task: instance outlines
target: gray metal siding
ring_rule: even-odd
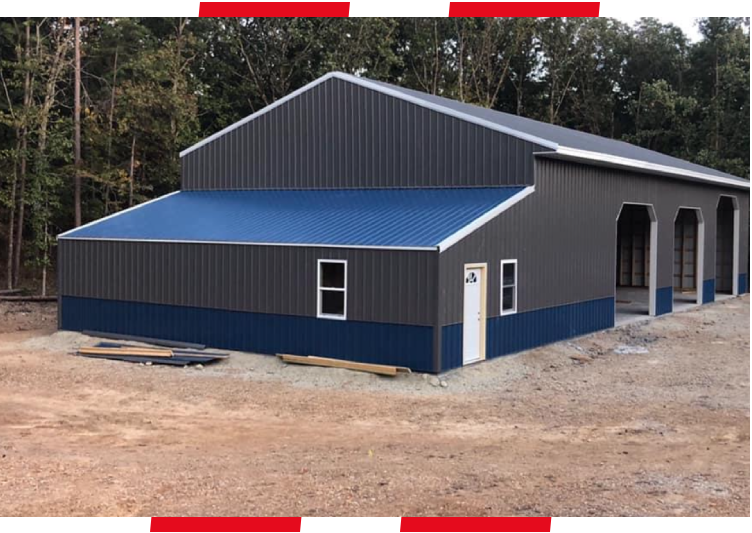
[[[614,296],[616,270],[616,221],[622,202],[650,203],[654,205],[658,219],[658,287],[672,287],[674,219],[680,206],[701,207],[705,223],[704,279],[714,279],[715,272],[716,207],[721,194],[737,196],[741,217],[740,273],[747,273],[749,233],[749,192],[741,190],[691,183],[597,167],[544,159],[536,162],[536,192],[440,255],[440,325],[462,322],[463,264],[488,262],[488,317],[498,316],[500,304],[500,260],[518,259],[518,311],[522,312]]]
[[[200,244],[70,240],[62,239],[59,244],[59,294],[71,296],[299,316],[316,316],[317,259],[347,259],[348,266],[347,319],[357,321],[430,326],[435,325],[437,252],[267,246],[247,246],[220,244]]]
[[[182,189],[188,190],[322,188],[425,187],[465,187],[531,184],[533,179],[534,152],[546,149],[532,143],[473,124],[340,79],[329,79],[289,101],[182,157]]]

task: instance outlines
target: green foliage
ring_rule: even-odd
[[[179,187],[179,152],[204,137],[252,113],[331,70],[338,70],[626,141],[745,177],[749,177],[749,134],[750,56],[748,20],[737,18],[699,19],[701,40],[692,44],[678,27],[645,17],[632,26],[607,18],[237,18],[82,18],[82,97],[83,217],[88,221]],[[0,260],[9,248],[10,219],[26,207],[22,237],[25,263],[37,270],[54,261],[54,234],[71,227],[73,220],[72,108],[73,98],[73,20],[64,18],[24,19],[0,18]]]

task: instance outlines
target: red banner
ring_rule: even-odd
[[[404,533],[427,533],[431,532],[442,533],[486,532],[505,533],[509,532],[530,533],[550,533],[551,517],[488,517],[484,518],[436,517],[402,517],[400,531]]]
[[[441,517],[405,517],[401,519],[400,533],[463,533],[467,532],[490,533],[550,533],[551,517],[485,517],[481,518]],[[299,533],[301,528],[301,517],[295,517],[176,517],[153,517],[150,530],[153,533],[191,533],[196,532],[217,533],[221,532],[234,533],[248,532]]]
[[[301,526],[301,517],[295,517],[174,517],[152,517],[150,531],[154,533],[183,533],[204,532],[208,533],[221,532],[232,533],[239,532],[253,533],[257,532],[286,533],[299,533]]]
[[[224,16],[228,17],[249,16],[261,17],[282,16],[327,17],[349,17],[350,2],[200,2],[199,17],[217,17]]]
[[[484,16],[498,16],[531,17],[543,16],[560,17],[568,16],[573,17],[599,17],[600,2],[450,2],[449,17]]]

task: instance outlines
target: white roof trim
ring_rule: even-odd
[[[636,169],[654,173],[664,174],[744,189],[750,189],[750,183],[742,181],[674,167],[652,163],[594,152],[560,146],[554,153],[541,153],[537,155],[546,155],[582,161],[605,163],[611,165]]]
[[[138,209],[147,205],[180,193],[182,191],[174,191],[174,192],[167,194],[128,208],[113,214],[72,229],[62,233],[57,236],[58,239],[63,238],[68,238],[67,236],[72,233],[85,228],[93,226],[100,223],[114,218],[124,214]]]
[[[314,87],[332,78],[337,78],[399,99],[429,109],[493,130],[555,150],[559,147],[556,143],[537,137],[485,120],[418,98],[411,96],[394,89],[348,74],[340,72],[330,72],[254,113],[200,141],[179,153],[181,157],[211,142],[237,128],[257,118]]]
[[[439,252],[443,252],[452,246],[492,220],[502,213],[536,191],[534,186],[528,186],[521,191],[463,227],[453,234],[441,241],[438,246]]]
[[[180,152],[180,158],[195,150],[203,146],[253,120],[267,113],[275,108],[333,77],[338,73],[331,72],[313,81],[254,113],[232,124],[202,140]]]
[[[77,237],[69,237],[64,240],[116,242],[166,243],[179,244],[212,244],[254,246],[299,247],[335,248],[340,249],[365,249],[384,250],[407,251],[437,251],[437,246],[395,246],[328,244],[304,243],[249,242],[239,241],[184,240],[156,239],[105,238]]]
[[[555,150],[558,148],[558,144],[554,142],[521,132],[459,111],[415,97],[409,95],[398,90],[392,89],[384,85],[379,84],[345,73],[336,72],[332,74],[338,78],[382,93],[443,114],[496,131]]]

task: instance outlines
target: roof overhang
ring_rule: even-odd
[[[556,150],[551,152],[536,152],[536,156],[554,159],[577,162],[606,167],[664,176],[698,182],[748,190],[751,184],[740,179],[728,178],[662,165],[594,152],[559,146]]]

